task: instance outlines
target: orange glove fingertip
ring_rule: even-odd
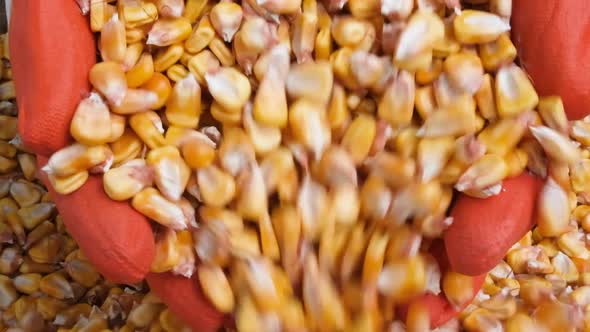
[[[204,332],[217,332],[224,325],[224,315],[216,310],[205,297],[200,287],[196,274],[190,279],[180,276],[176,276],[171,273],[149,273],[146,277],[150,289],[155,292],[158,297],[169,306],[172,311],[190,327],[195,331]]]

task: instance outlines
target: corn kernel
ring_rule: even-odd
[[[163,46],[167,46],[185,41],[189,36],[192,30],[192,27],[189,20],[183,17],[172,19],[160,19],[155,22],[150,31],[146,42],[148,45]]]
[[[461,14],[456,17],[453,23],[455,35],[458,41],[464,44],[487,43],[494,41],[501,35],[509,31],[510,29],[510,25],[497,15],[477,10],[463,10]]]
[[[127,46],[126,36],[124,23],[119,20],[118,14],[115,14],[104,24],[101,30],[100,47],[101,54],[103,61],[112,61],[120,63],[123,63],[126,54]]]
[[[495,93],[498,113],[500,117],[507,117],[519,114],[525,111],[534,109],[537,105],[539,98],[532,84],[524,71],[512,63],[499,69],[495,81]]]
[[[161,72],[165,71],[176,63],[182,57],[184,53],[184,49],[182,45],[177,43],[170,46],[162,50],[156,54],[153,60],[154,71]]]

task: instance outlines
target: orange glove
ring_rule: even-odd
[[[74,0],[19,0],[13,2],[10,41],[11,56],[19,109],[19,131],[25,144],[38,155],[39,164],[44,165],[51,154],[71,142],[69,135],[69,124],[74,111],[82,96],[89,92],[87,74],[96,57],[95,42],[88,26],[87,18],[82,16]],[[133,283],[146,277],[150,286],[169,306],[178,315],[196,331],[216,331],[223,323],[223,318],[204,298],[196,280],[165,274],[148,273],[154,254],[154,241],[151,229],[146,219],[127,204],[111,201],[103,192],[100,178],[94,176],[79,191],[67,196],[58,195],[50,189],[68,230],[100,272],[114,282]],[[590,4],[584,1],[545,0],[542,4],[535,0],[514,0],[514,35],[523,61],[541,95],[560,94],[563,98],[570,120],[585,116],[584,105],[590,101],[590,78],[579,73],[590,72],[583,69],[585,56],[590,53],[590,48],[578,47],[590,44],[590,22],[580,19],[580,15],[587,15]],[[483,201],[461,196],[452,211],[454,223],[445,236],[445,243],[435,244],[433,253],[444,272],[449,266],[454,270],[468,275],[481,275],[473,279],[474,295],[483,283],[483,274],[495,265],[510,246],[527,232],[533,224],[532,217],[538,186],[535,179],[527,175],[522,175],[514,179],[505,181],[503,194]],[[433,326],[438,326],[456,315],[455,309],[441,295],[419,298],[430,308]],[[571,37],[574,43],[563,43],[562,36]],[[516,196],[520,204],[514,204]]]

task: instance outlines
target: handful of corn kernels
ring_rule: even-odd
[[[0,331],[31,332],[60,331],[110,331],[127,332],[150,328],[154,331],[180,332],[188,330],[153,293],[148,293],[144,283],[126,286],[113,284],[102,277],[91,264],[68,233],[47,192],[38,179],[36,158],[23,147],[17,133],[17,119],[18,113],[15,103],[15,92],[8,52],[7,34],[2,34],[0,41],[0,135]]]
[[[511,1],[373,0],[250,0],[236,1],[176,0],[79,1],[94,31],[99,33],[98,46],[102,60],[88,74],[95,91],[80,103],[71,122],[71,133],[77,143],[53,154],[44,170],[58,193],[69,194],[82,186],[90,174],[103,174],[105,193],[114,200],[125,201],[154,222],[157,233],[157,254],[151,269],[155,272],[169,271],[189,277],[196,272],[206,296],[220,312],[235,314],[238,331],[261,331],[276,327],[291,331],[376,331],[399,328],[394,307],[424,293],[442,293],[457,309],[466,305],[475,294],[456,285],[469,284],[470,277],[451,272],[442,275],[435,260],[426,253],[432,240],[440,237],[453,220],[446,216],[455,191],[481,199],[501,193],[503,180],[529,170],[548,179],[540,197],[538,234],[549,237],[571,232],[570,215],[578,200],[585,202],[589,122],[575,121],[571,131],[559,97],[539,98],[525,72],[514,63],[518,52],[510,39]],[[414,332],[430,325],[428,313],[412,307],[405,326]]]

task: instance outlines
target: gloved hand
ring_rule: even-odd
[[[24,142],[38,157],[40,166],[44,165],[51,154],[70,143],[69,124],[78,103],[89,90],[87,73],[95,61],[97,52],[92,34],[75,1],[18,0],[13,2],[10,36],[10,48],[19,108],[19,131]],[[170,273],[158,274],[148,272],[154,253],[154,240],[148,221],[126,203],[112,201],[104,194],[100,178],[94,176],[77,192],[67,196],[56,194],[45,180],[69,231],[89,258],[101,273],[114,282],[133,283],[146,277],[151,288],[169,305],[172,310],[196,331],[216,331],[223,323],[223,316],[214,310],[202,294],[197,281],[174,276]],[[546,0],[542,4],[535,0],[514,0],[513,33],[521,58],[541,95],[560,94],[563,98],[570,120],[586,116],[585,106],[590,100],[590,78],[584,75],[585,55],[590,55],[590,48],[581,47],[590,43],[590,23],[578,18],[588,12],[590,5],[583,1]],[[484,200],[461,196],[453,208],[454,224],[446,233],[444,243],[436,243],[432,249],[443,270],[450,266],[455,271],[475,276],[473,284],[475,294],[479,290],[485,273],[501,260],[506,250],[526,233],[534,223],[532,217],[539,181],[527,174],[504,182],[504,190],[500,195]],[[456,311],[442,295],[419,298],[430,308],[433,325],[439,325],[456,315]]]

